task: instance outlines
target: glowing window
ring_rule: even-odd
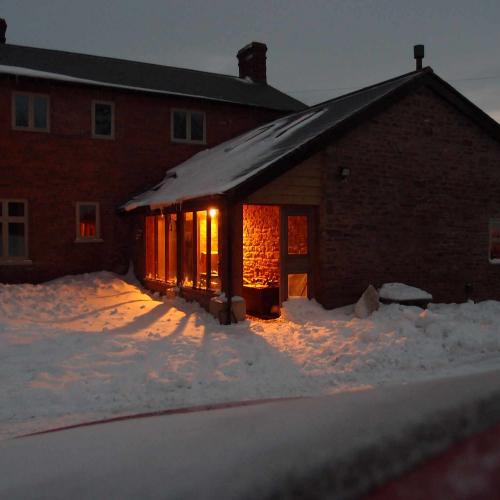
[[[166,235],[165,230],[166,224],[166,220],[165,216],[157,216],[156,219],[157,228],[156,229],[156,254],[157,258],[156,265],[156,270],[155,275],[157,280],[165,281],[166,245]]]
[[[77,202],[76,205],[77,233],[76,237],[77,241],[85,241],[100,240],[100,216],[99,203],[95,202]]]
[[[168,224],[167,232],[168,238],[168,265],[167,263],[168,270],[167,277],[166,281],[171,284],[177,284],[177,214],[171,214],[167,216]]]
[[[308,216],[288,216],[288,254],[294,255],[301,254],[308,254],[308,233],[307,229],[308,221]]]
[[[183,214],[184,218],[183,245],[183,273],[182,282],[183,286],[189,287],[193,287],[193,212],[188,212]]]
[[[288,274],[288,297],[307,297],[307,274]]]
[[[147,216],[146,219],[145,229],[146,255],[146,278],[151,278],[152,280],[155,276],[155,216]]]

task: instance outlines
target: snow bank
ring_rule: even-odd
[[[364,321],[355,317],[352,306],[327,312],[313,300],[293,299],[284,303],[282,319],[270,321],[247,321],[231,326],[222,325],[198,305],[181,299],[167,300],[151,294],[111,273],[97,273],[79,276],[70,276],[42,285],[0,285],[0,439],[29,432],[129,414],[232,401],[325,394],[361,387],[376,386],[462,374],[500,368],[500,302],[431,305],[428,310],[394,304],[384,305]]]
[[[400,283],[388,283],[383,285],[379,291],[379,297],[382,299],[397,301],[429,300],[432,300],[432,295],[420,289]]]

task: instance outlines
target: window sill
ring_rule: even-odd
[[[32,260],[26,259],[28,260],[0,260],[0,266],[11,266],[15,265],[22,266],[32,266],[33,264]]]
[[[109,136],[103,135],[99,135],[93,134],[92,137],[94,139],[100,139],[111,140],[115,140],[115,136],[113,135]]]
[[[102,243],[105,241],[101,238],[79,238],[75,239],[74,243]]]
[[[171,141],[173,143],[185,144],[200,145],[207,145],[206,139],[205,141],[195,141],[184,139],[176,139],[172,138]]]
[[[46,129],[29,127],[25,127],[13,126],[11,130],[20,131],[35,132],[50,133],[50,129]]]

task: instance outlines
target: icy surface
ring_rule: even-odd
[[[282,318],[274,321],[246,321],[237,325],[223,326],[196,304],[179,299],[169,300],[147,293],[133,282],[128,283],[116,275],[104,272],[63,278],[43,285],[0,285],[0,438],[83,422],[142,412],[242,400],[327,394],[354,388],[376,386],[462,374],[500,368],[500,302],[431,305],[427,311],[413,306],[384,305],[366,320],[355,318],[353,306],[327,312],[313,300],[295,299],[284,304]]]
[[[400,283],[387,283],[382,286],[379,292],[379,297],[383,299],[393,300],[397,301],[410,300],[432,300],[432,295],[418,288],[410,286]]]
[[[439,452],[461,437],[490,426],[499,421],[500,371],[487,374],[346,393],[332,396],[222,410],[131,420],[46,434],[0,443],[0,498],[32,499],[164,499],[195,500],[290,498],[352,498],[383,482],[392,475],[404,472],[423,459]],[[459,483],[461,478],[451,478]]]

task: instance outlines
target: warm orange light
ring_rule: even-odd
[[[215,217],[217,212],[216,209],[210,209],[209,211],[210,217]]]

